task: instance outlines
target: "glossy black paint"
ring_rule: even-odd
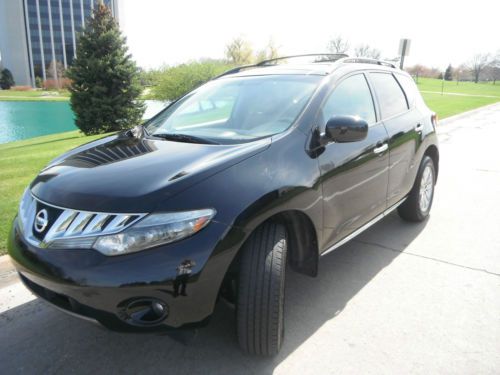
[[[318,71],[311,73],[324,75],[323,81],[294,125],[285,132],[266,139],[239,145],[192,144],[155,139],[123,133],[84,145],[56,159],[30,184],[33,195],[44,201],[58,206],[89,211],[139,213],[178,211],[214,207],[218,213],[208,226],[195,235],[175,243],[123,256],[107,257],[94,250],[52,250],[33,247],[24,240],[13,225],[8,245],[10,255],[28,287],[61,308],[95,318],[111,329],[134,330],[169,329],[206,321],[212,312],[225,276],[238,260],[238,251],[255,228],[269,219],[283,221],[288,228],[290,259],[295,270],[315,276],[320,254],[396,202],[404,198],[410,190],[421,159],[426,152],[437,152],[437,140],[429,109],[421,102],[396,118],[382,121],[376,104],[377,123],[371,124],[362,140],[346,143],[323,143],[326,123],[317,117],[323,101],[339,80],[354,72],[363,72],[368,77],[374,66],[367,64],[343,64],[328,74]],[[139,298],[154,298],[165,302],[169,311],[168,316],[154,327],[137,327],[127,323],[121,318],[123,302]],[[261,74],[304,74],[303,70],[264,68]],[[179,279],[178,270],[188,263],[190,268],[190,276]],[[389,144],[386,152],[374,153],[384,143]],[[375,69],[391,72],[396,70],[382,66]],[[416,122],[424,125],[420,132],[415,131]]]

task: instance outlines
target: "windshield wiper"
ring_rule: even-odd
[[[153,137],[161,138],[166,140],[170,140],[180,142],[192,143],[207,144],[220,144],[216,142],[208,139],[195,136],[191,135],[176,133],[160,133],[158,134],[152,134]]]

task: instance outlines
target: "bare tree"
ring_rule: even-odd
[[[61,62],[54,60],[52,60],[46,69],[47,73],[47,80],[52,80],[51,85],[51,86],[55,86],[55,88],[60,89],[61,87],[61,82],[65,72],[63,64]]]
[[[341,35],[337,35],[337,36],[329,40],[326,47],[329,52],[334,53],[342,54],[347,53],[350,47],[350,44],[348,40],[343,38]]]
[[[454,68],[454,73],[455,79],[458,85],[460,81],[464,81],[472,79],[471,78],[469,70],[465,64],[460,64],[455,70]]]
[[[252,59],[253,51],[251,46],[249,42],[242,37],[238,37],[233,39],[230,43],[226,45],[226,56],[229,61],[237,65],[247,64],[251,63]]]
[[[489,64],[490,60],[490,55],[488,54],[475,54],[472,59],[466,64],[468,69],[469,69],[473,76],[475,84],[476,82],[477,84],[479,80],[482,72],[487,65]]]
[[[490,62],[488,66],[486,67],[487,71],[487,75],[489,79],[493,81],[493,84],[496,84],[496,80],[500,80],[500,51],[498,51],[495,56]]]
[[[484,69],[484,74],[487,78],[488,80],[492,81],[495,86],[496,82],[496,81],[500,80],[500,62],[496,61],[494,61],[487,65]]]
[[[357,57],[363,57],[368,58],[379,59],[381,55],[381,51],[375,48],[371,48],[368,44],[362,44],[357,46],[354,50],[354,55]]]

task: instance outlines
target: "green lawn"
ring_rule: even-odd
[[[0,184],[0,255],[6,252],[6,241],[11,222],[17,211],[18,202],[25,188],[39,171],[51,160],[62,153],[79,145],[104,136],[83,136],[77,131],[72,131],[53,135],[39,137],[28,140],[13,142],[0,145],[0,169],[1,173]]]
[[[65,90],[55,91],[34,90],[26,91],[4,90],[0,90],[0,101],[69,101],[69,92]]]
[[[482,97],[462,96],[442,95],[439,93],[422,93],[424,100],[429,107],[438,114],[439,119],[441,119],[473,109],[500,101],[500,97],[496,98]]]
[[[18,201],[22,194],[23,190],[34,177],[40,169],[44,167],[50,160],[64,152],[79,145],[101,137],[103,135],[85,137],[77,131],[68,132],[0,145],[0,254],[5,253],[6,240],[11,221],[17,212]],[[467,83],[445,82],[445,92],[479,96],[462,96],[446,94],[441,95],[441,81],[436,79],[428,79],[420,78],[418,85],[421,91],[439,92],[435,93],[424,92],[423,97],[430,108],[437,112],[440,119],[485,105],[500,101],[500,85]],[[9,95],[16,96],[21,98],[27,95],[36,100],[41,96],[41,91],[29,91],[25,92],[13,91],[0,91],[0,100]],[[68,100],[63,97],[58,100]],[[496,97],[482,97],[481,95]]]
[[[461,82],[457,85],[456,81],[444,81],[444,87],[443,94],[441,94],[443,81],[442,80],[426,78],[419,78],[418,86],[427,105],[438,114],[439,118],[444,118],[466,111],[500,101],[500,84],[485,83]]]
[[[491,83],[483,83],[461,82],[457,85],[456,81],[444,81],[444,92],[451,93],[457,93],[473,95],[498,96],[500,100],[500,82],[498,82],[494,85]],[[419,78],[417,85],[421,91],[432,91],[441,93],[442,85],[442,80],[429,78]]]

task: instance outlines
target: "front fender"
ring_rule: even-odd
[[[214,220],[228,225],[231,229],[227,235],[231,237],[232,250],[239,249],[246,239],[261,223],[278,214],[291,211],[298,211],[306,215],[312,223],[319,245],[322,241],[323,209],[319,167],[316,159],[310,157],[305,151],[307,136],[297,130],[275,140],[268,149],[245,160],[193,186],[161,203],[158,208],[159,211],[167,211],[186,210],[212,207],[218,210]],[[231,255],[236,256],[237,251]]]

